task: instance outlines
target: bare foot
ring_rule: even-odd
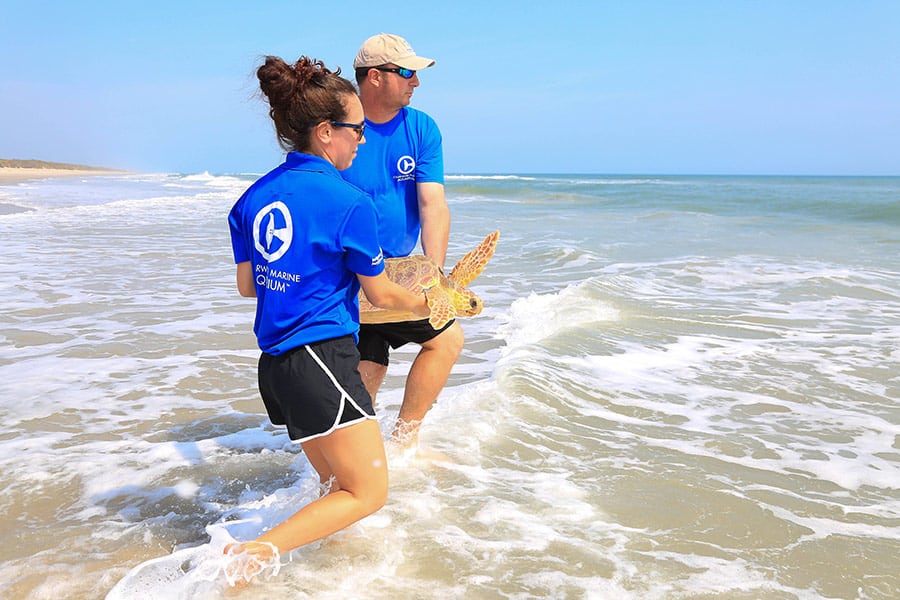
[[[419,430],[421,425],[421,421],[406,422],[398,420],[391,435],[390,443],[401,451],[405,451],[417,447],[418,445]]]
[[[279,554],[277,549],[273,544],[265,542],[250,541],[242,543],[228,544],[224,549],[224,553],[231,559],[225,567],[225,576],[229,586],[236,591],[243,589],[257,576],[268,568],[273,568],[273,574],[277,572],[279,565]]]

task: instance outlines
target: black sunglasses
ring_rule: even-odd
[[[355,130],[357,137],[357,141],[361,140],[364,134],[365,128],[366,126],[364,122],[360,124],[348,123],[346,122],[330,121],[330,124],[335,127],[339,127],[348,128]]]
[[[405,79],[410,79],[416,74],[415,70],[408,69],[400,67],[372,67],[378,70],[384,72],[390,72],[395,73],[399,75]]]

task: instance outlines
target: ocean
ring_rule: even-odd
[[[238,598],[392,599],[894,599],[900,592],[900,178],[550,175],[458,175],[446,179],[453,220],[448,267],[495,228],[502,232],[495,256],[472,286],[485,302],[483,314],[463,321],[466,348],[421,432],[421,446],[445,459],[417,459],[389,450],[391,489],[386,508],[335,536],[282,557],[281,565]],[[292,513],[319,493],[313,471],[283,429],[269,425],[256,389],[253,302],[237,295],[226,214],[254,175],[133,174],[37,180],[1,186],[0,343],[0,596],[11,599],[224,598],[215,576],[223,539],[248,537]],[[399,408],[412,349],[396,352],[379,399],[380,422],[386,438]]]

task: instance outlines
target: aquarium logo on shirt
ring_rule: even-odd
[[[414,180],[415,178],[414,172],[416,165],[415,159],[409,155],[404,155],[399,158],[396,163],[396,169],[399,174],[394,177],[396,181],[403,181]]]
[[[253,235],[255,248],[268,263],[275,262],[285,254],[291,245],[293,234],[292,221],[290,213],[284,202],[276,201],[264,207],[256,214],[253,225]]]

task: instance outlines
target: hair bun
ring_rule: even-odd
[[[327,68],[323,61],[303,56],[291,66],[277,56],[266,56],[264,63],[257,70],[257,77],[260,83],[260,89],[269,102],[269,115],[273,119],[280,144],[286,149],[303,151],[308,147],[310,131],[318,123],[329,120],[341,120],[345,112],[343,97],[348,94],[355,95],[356,91],[351,82],[339,76],[340,68],[332,71]]]

